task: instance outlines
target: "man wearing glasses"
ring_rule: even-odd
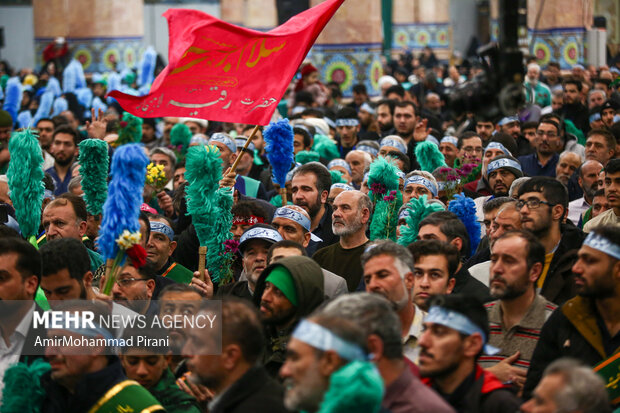
[[[524,174],[528,176],[542,176],[555,177],[556,169],[559,158],[558,152],[563,147],[561,126],[554,117],[546,115],[542,117],[538,126],[533,143],[535,150],[532,154],[521,156],[518,159],[521,164]]]
[[[520,213],[522,228],[531,231],[539,240],[545,248],[545,260],[542,272],[536,284],[537,291],[548,300],[558,305],[575,296],[574,283],[571,268],[576,259],[576,252],[580,247],[584,238],[584,233],[573,225],[562,224],[566,214],[568,201],[568,193],[563,184],[553,178],[545,177],[534,177],[523,184],[519,189],[516,207]]]

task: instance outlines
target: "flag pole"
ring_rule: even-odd
[[[259,128],[259,125],[256,125],[247,139],[242,149],[242,151],[246,150],[249,145],[249,144],[257,132]],[[230,173],[234,173],[241,158],[241,157],[242,156],[238,155],[229,172]]]
[[[199,258],[198,271],[199,275],[198,278],[203,281],[205,280],[204,272],[205,268],[205,264],[207,251],[207,246],[200,246],[199,249]]]

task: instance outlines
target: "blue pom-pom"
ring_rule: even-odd
[[[263,134],[266,145],[265,149],[267,154],[267,157],[272,167],[275,182],[279,184],[281,188],[285,188],[286,176],[294,161],[294,153],[293,148],[294,134],[287,118],[279,121],[271,123],[265,130]]]
[[[480,241],[481,226],[476,217],[476,208],[474,200],[462,194],[456,194],[449,204],[448,210],[454,213],[462,221],[466,228],[469,236],[470,246],[469,256],[475,252]]]

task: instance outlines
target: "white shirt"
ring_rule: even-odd
[[[414,304],[415,314],[407,336],[403,337],[403,350],[404,356],[417,365],[420,349],[418,345],[417,346],[418,339],[422,333],[423,323],[425,317],[427,313]]]
[[[579,198],[573,201],[569,202],[568,207],[568,217],[574,225],[578,225],[581,217],[586,210],[591,206],[586,202],[584,197]]]
[[[30,308],[17,326],[12,334],[9,338],[9,344],[7,345],[4,339],[0,337],[0,393],[4,385],[3,378],[6,370],[12,365],[18,362],[32,321],[35,305],[33,301]]]

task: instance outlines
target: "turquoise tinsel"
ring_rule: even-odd
[[[170,142],[172,146],[177,147],[181,146],[180,154],[185,154],[186,152],[192,137],[191,131],[187,125],[183,123],[178,123],[173,126],[170,132]]]
[[[328,161],[341,157],[336,143],[329,137],[325,135],[316,134],[314,137],[313,146],[312,150],[318,152],[320,156]]]
[[[419,163],[422,170],[431,173],[436,169],[443,166],[446,166],[445,159],[443,155],[439,150],[436,144],[432,142],[428,141],[424,141],[417,144],[415,148],[415,154],[416,158]]]
[[[40,382],[41,377],[50,370],[50,365],[41,359],[37,359],[29,366],[25,363],[18,363],[11,366],[7,369],[4,378],[4,387],[0,405],[2,406],[0,410],[4,413],[37,413],[41,411],[46,393]]]
[[[78,159],[80,166],[81,184],[88,212],[93,215],[101,214],[104,203],[107,197],[107,180],[109,164],[108,146],[106,142],[98,139],[86,139],[79,144],[79,155]]]
[[[347,182],[342,178],[343,176],[342,172],[335,170],[330,170],[331,180],[332,185],[338,183],[343,183],[348,184],[348,182]]]
[[[380,411],[384,392],[384,383],[376,367],[373,363],[366,361],[353,361],[348,363],[332,374],[329,381],[329,387],[321,403],[318,413],[356,413],[360,412],[377,413]]]
[[[320,160],[320,154],[314,151],[299,151],[295,156],[295,161],[298,162],[303,165],[304,164],[311,162],[319,162]]]
[[[371,191],[369,194],[374,204],[374,210],[370,227],[370,240],[383,239],[396,239],[396,229],[398,218],[398,211],[402,203],[402,195],[399,190],[399,179],[398,174],[399,170],[394,162],[382,157],[378,157],[370,166],[368,182]]]
[[[423,195],[418,198],[412,198],[407,205],[407,210],[409,211],[409,215],[405,219],[407,224],[400,227],[400,236],[397,241],[399,245],[407,246],[416,241],[419,228],[419,224],[425,217],[431,213],[444,210],[439,203],[427,203],[427,195]]]
[[[117,148],[112,158],[112,164],[110,174],[112,178],[108,188],[108,196],[103,207],[103,216],[99,233],[98,246],[104,259],[113,259],[117,256],[119,248],[115,241],[125,231],[136,232],[140,229],[139,220],[140,206],[144,200],[142,196],[146,173],[146,167],[149,161],[141,144],[128,144]]]
[[[226,255],[224,242],[232,238],[231,228],[233,217],[231,211],[233,200],[231,188],[219,188],[219,182],[222,177],[222,169],[219,149],[215,146],[207,145],[191,146],[187,152],[185,177],[189,185],[186,189],[187,208],[188,214],[192,216],[192,220],[201,246],[207,246],[206,266],[213,282],[226,278],[228,259]]]
[[[22,131],[14,133],[9,142],[9,150],[11,157],[7,173],[9,187],[16,216],[22,235],[26,238],[37,235],[41,219],[41,209],[44,193],[44,186],[43,182],[44,174],[42,167],[44,161],[38,140],[32,129],[26,129]]]

